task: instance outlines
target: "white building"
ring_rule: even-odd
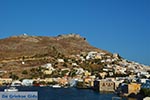
[[[64,63],[64,59],[57,59],[59,63]]]
[[[22,84],[22,82],[18,80],[16,80],[12,82],[11,86],[21,86]]]
[[[93,59],[94,59],[97,53],[98,52],[91,51],[91,53],[90,51],[86,57],[86,60]]]
[[[32,86],[33,84],[33,80],[29,79],[25,79],[22,81],[22,85],[27,86]]]
[[[52,71],[56,70],[53,68],[51,63],[48,63],[40,67],[48,69]]]

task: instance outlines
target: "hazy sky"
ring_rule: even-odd
[[[9,36],[18,35],[24,33],[28,33],[29,35],[52,36],[56,36],[60,34],[73,33],[77,33],[84,37],[86,37],[89,43],[94,46],[102,49],[107,50],[113,53],[117,52],[123,57],[129,60],[137,61],[144,64],[150,65],[150,0],[0,0],[0,38],[4,38]]]

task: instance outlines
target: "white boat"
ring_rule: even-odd
[[[15,88],[17,87],[9,87],[5,89],[4,88],[4,92],[17,92],[19,90]]]
[[[52,88],[60,88],[62,87],[58,84],[54,85],[52,85]]]

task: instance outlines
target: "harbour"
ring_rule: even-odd
[[[18,90],[18,92],[38,92],[38,100],[130,100],[126,98],[122,98],[113,93],[101,93],[94,91],[90,89],[85,89],[69,88],[54,88],[47,86],[43,87],[31,86],[20,86],[16,87]],[[0,92],[4,92],[4,89],[7,87],[0,87]],[[118,99],[119,98],[121,99]]]

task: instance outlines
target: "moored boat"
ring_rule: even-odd
[[[19,90],[15,87],[9,87],[5,89],[4,88],[4,92],[17,92]]]
[[[62,87],[58,84],[54,85],[52,85],[52,88],[60,88]]]

